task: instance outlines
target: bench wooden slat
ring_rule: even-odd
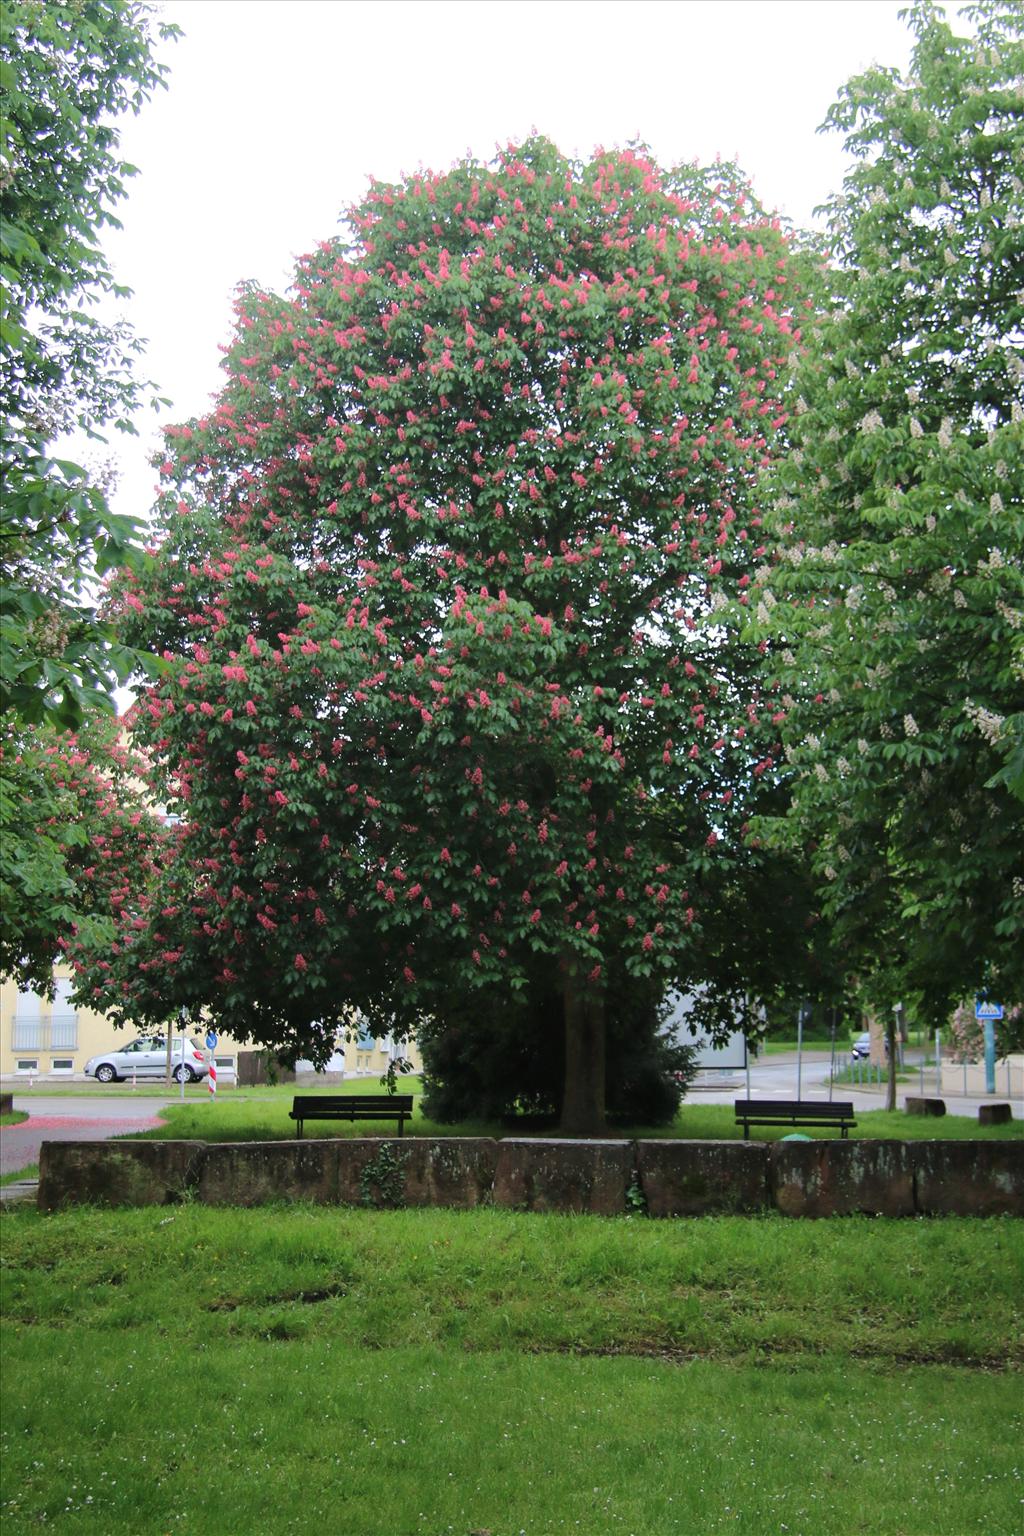
[[[839,1126],[843,1139],[847,1139],[847,1129],[856,1125],[852,1101],[755,1100],[746,1099],[735,1101],[736,1123],[744,1126],[744,1139],[749,1139],[750,1125],[807,1125],[827,1128]]]
[[[340,1120],[350,1121],[387,1119],[398,1121],[399,1135],[404,1134],[404,1119],[413,1117],[413,1095],[296,1095],[289,1115],[297,1124],[297,1137],[302,1137],[305,1119]]]

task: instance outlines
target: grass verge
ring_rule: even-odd
[[[23,1168],[0,1175],[0,1187],[38,1178],[38,1164],[30,1164]]]
[[[163,1112],[163,1126],[137,1134],[144,1139],[202,1139],[214,1141],[293,1139],[296,1127],[288,1117],[294,1093],[292,1085],[252,1092],[244,1097],[218,1097],[215,1101],[169,1105]],[[854,1137],[913,1139],[1024,1139],[1024,1121],[1015,1121],[1005,1126],[980,1127],[974,1117],[948,1115],[940,1121],[880,1110],[859,1112]],[[736,1124],[732,1105],[686,1101],[671,1127],[614,1127],[609,1134],[625,1138],[742,1139],[742,1130]],[[451,1127],[427,1120],[417,1104],[408,1133],[424,1136],[505,1136],[515,1133],[495,1122],[464,1122]],[[314,1137],[381,1135],[381,1123],[310,1122],[306,1134]],[[758,1139],[773,1140],[791,1133],[791,1127],[759,1127]],[[837,1133],[826,1129],[808,1129],[806,1134],[830,1138]],[[354,1085],[349,1091],[367,1091],[365,1082]]]
[[[322,1210],[292,1206],[252,1212],[183,1208],[73,1212],[46,1218],[19,1208],[3,1213],[4,1380],[2,1513],[7,1534],[58,1522],[62,1531],[149,1536],[180,1529],[206,1536],[329,1530],[340,1536],[530,1536],[749,1532],[753,1536],[961,1536],[974,1530],[1002,1536],[1019,1531],[1021,1307],[1024,1225],[1010,1220],[788,1222],[776,1217],[663,1222],[480,1212]]]

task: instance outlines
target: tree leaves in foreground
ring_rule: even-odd
[[[921,3],[910,12],[916,40],[910,76],[876,68],[848,83],[825,126],[845,134],[855,165],[828,211],[836,261],[832,312],[814,331],[797,376],[796,450],[773,478],[772,528],[783,544],[783,561],[757,583],[755,637],[771,637],[790,708],[783,730],[793,774],[792,810],[782,835],[809,851],[849,966],[881,1007],[912,996],[936,1024],[962,996],[987,986],[1006,1003],[1024,995],[1024,442],[1022,327],[1024,124],[1019,82],[1024,66],[1021,3],[992,2],[971,9],[975,37],[955,36],[937,9]]]
[[[154,21],[154,7],[131,0],[87,0],[71,3],[10,0],[0,22],[0,168],[0,644],[0,711],[12,710],[25,722],[76,728],[91,707],[111,707],[110,694],[146,660],[124,645],[96,609],[96,585],[110,571],[139,557],[136,520],[111,512],[103,491],[79,465],[53,455],[48,444],[74,430],[97,436],[108,423],[128,432],[144,391],[131,372],[138,343],[126,325],[102,319],[93,307],[101,297],[123,297],[100,245],[103,227],[118,225],[111,209],[125,196],[125,182],[135,169],[118,158],[117,116],[140,109],[167,72],[152,56],[153,39],[174,36],[177,29]]]
[[[707,976],[702,901],[728,863],[742,859],[749,804],[771,764],[775,725],[758,681],[758,649],[737,639],[749,587],[765,552],[754,485],[782,425],[781,377],[796,336],[802,296],[784,237],[733,172],[665,174],[639,149],[605,153],[582,165],[536,139],[496,158],[371,189],[349,218],[350,238],[326,240],[301,261],[289,295],[242,290],[224,388],[211,415],[168,431],[160,550],[148,579],[124,583],[120,618],[128,638],[163,654],[170,671],[139,703],[134,729],[187,823],[182,858],[139,928],[128,925],[104,1004],[128,1011],[202,1000],[233,1034],[315,1058],[328,1053],[345,1008],[357,1006],[381,1032],[476,1004],[482,1031],[494,993],[558,998],[566,1061],[565,1127],[592,1130],[604,1121],[605,993],[610,965],[645,985]]]

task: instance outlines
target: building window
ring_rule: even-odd
[[[70,999],[72,984],[71,979],[57,979],[55,986],[55,996],[50,1024],[50,1049],[59,1051],[76,1050],[78,1045],[77,1034],[77,1013]]]
[[[13,1025],[12,1047],[15,1052],[29,1050],[44,1052],[78,1050],[77,1012],[70,1000],[72,982],[66,978],[56,981],[54,1001],[48,1019],[43,1017],[44,1000],[40,995],[29,991],[21,991],[17,997]]]
[[[74,1062],[73,1058],[53,1058],[51,1062],[51,1073],[71,1073],[74,1069]]]
[[[17,998],[14,1017],[12,1046],[15,1051],[42,1048],[42,999],[40,995],[29,991],[20,991]]]
[[[16,1072],[26,1074],[37,1073],[39,1069],[38,1058],[30,1059],[19,1058],[16,1062]]]

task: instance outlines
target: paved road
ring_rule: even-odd
[[[14,1108],[29,1113],[30,1118],[25,1123],[0,1128],[0,1173],[7,1174],[38,1162],[40,1145],[45,1140],[100,1140],[156,1127],[160,1122],[160,1109],[178,1100],[173,1097],[123,1100],[93,1097],[89,1095],[45,1096],[33,1093],[14,1096]]]
[[[961,1095],[949,1092],[941,1093],[936,1086],[934,1068],[924,1070],[923,1082],[918,1074],[919,1056],[912,1051],[907,1056],[907,1068],[914,1074],[911,1080],[897,1084],[897,1106],[901,1109],[907,1096],[943,1097],[949,1114],[976,1117],[980,1104],[1011,1101],[1015,1118],[1024,1117],[1024,1104],[1010,1100],[1004,1091],[993,1096]],[[749,1076],[750,1096],[757,1098],[797,1098],[798,1066],[795,1052],[751,1061]],[[700,1073],[689,1091],[689,1102],[731,1103],[738,1097],[747,1097],[747,1074],[739,1071],[729,1074]],[[809,1051],[804,1053],[799,1075],[800,1097],[812,1100],[828,1099],[829,1052]],[[836,1084],[831,1092],[833,1098],[852,1102],[857,1112],[885,1108],[885,1083],[869,1086]]]

